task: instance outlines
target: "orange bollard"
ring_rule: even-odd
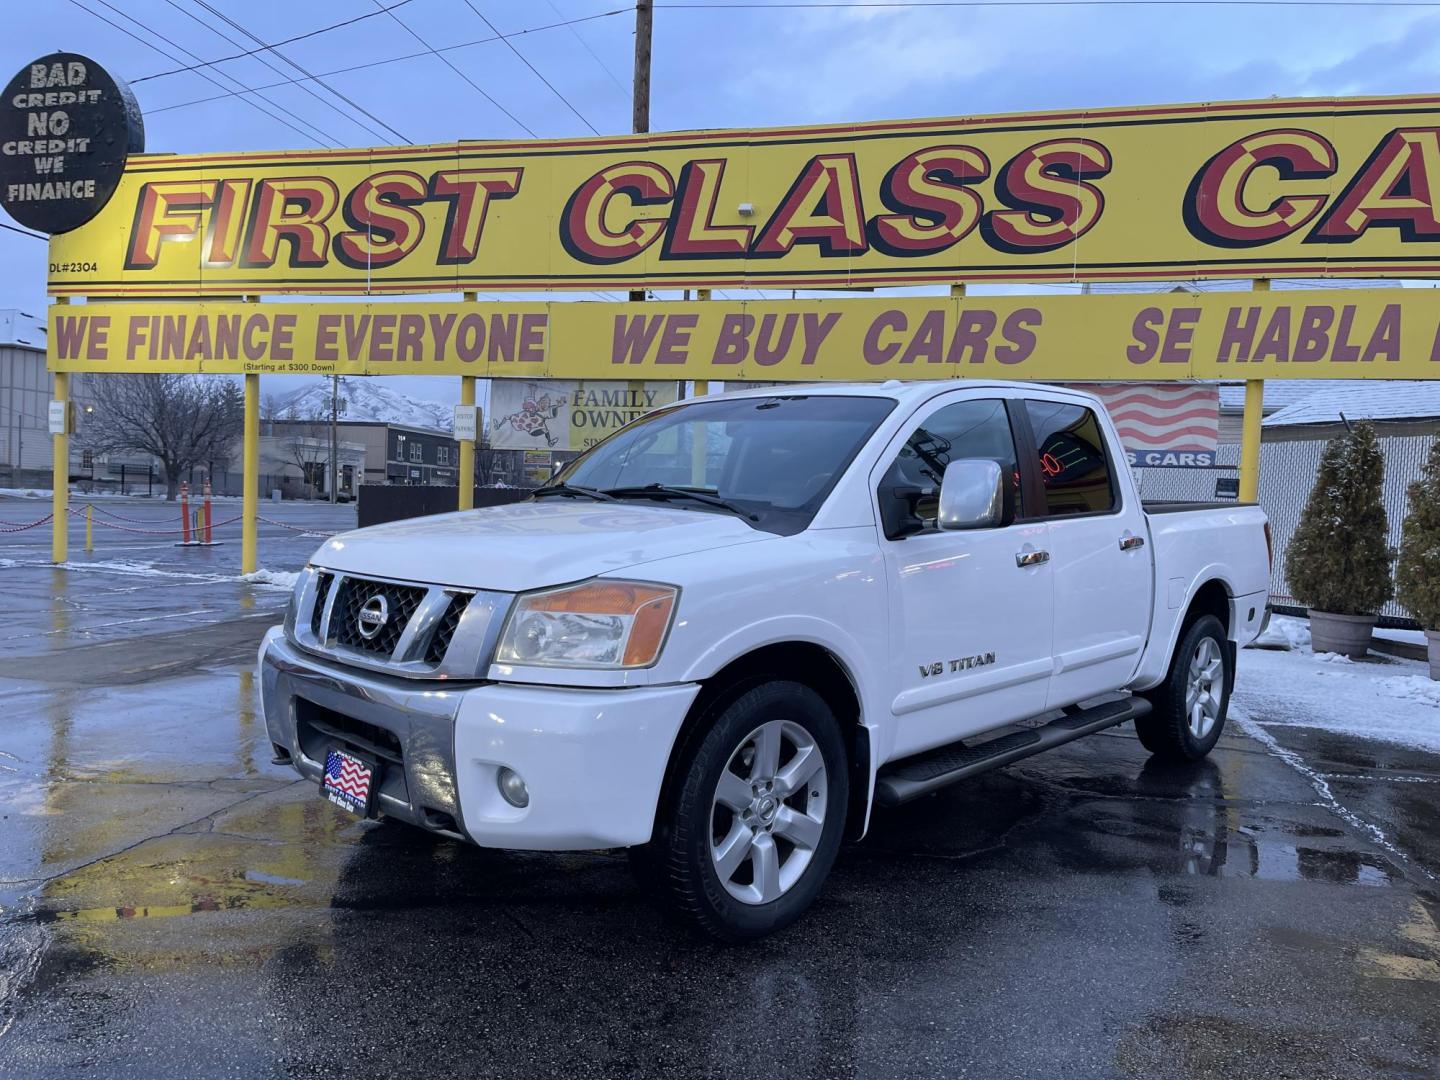
[[[211,502],[212,492],[210,481],[207,477],[203,485],[203,540],[207,545],[212,543],[212,506]]]
[[[190,520],[188,502],[188,483],[183,481],[179,485],[180,513],[182,524],[182,543],[187,544],[191,542]]]

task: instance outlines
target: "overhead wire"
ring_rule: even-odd
[[[575,23],[582,20],[573,20],[564,24],[571,34],[607,75],[610,80],[623,95],[628,95],[630,91],[613,70],[593,48],[579,31],[575,29]],[[564,20],[565,16],[553,0],[547,0],[547,5]]]
[[[436,52],[445,53],[490,43],[500,38],[488,37],[442,47],[344,67],[319,73],[319,77],[326,77],[379,67],[431,56]],[[621,8],[582,17],[566,22],[548,24],[510,33],[499,37],[516,37],[627,13],[633,9]],[[233,90],[222,94],[146,109],[147,115],[214,102],[234,95]],[[308,81],[304,76],[261,85],[258,89],[270,89]]]
[[[387,122],[330,84],[324,81],[323,77],[317,77],[306,68],[272,45],[268,43],[216,8],[206,0],[193,0],[201,7],[215,15],[247,38],[264,47],[291,67],[315,81],[333,95],[407,144],[413,142]]]
[[[315,37],[328,32],[349,26],[386,13],[388,8],[379,11],[369,12],[250,50],[188,66],[168,70],[130,80],[131,85],[173,75],[198,70],[234,60],[245,58],[270,49]],[[413,0],[399,0],[389,8],[399,8],[413,2]]]
[[[345,111],[304,83],[298,85],[303,92],[350,123],[354,123],[368,133],[380,137],[376,130]],[[240,45],[239,41],[185,7],[177,0],[164,0],[168,5],[231,45]],[[287,73],[273,61],[263,55],[263,50],[258,50],[252,57],[277,75],[283,76]],[[344,140],[332,135],[329,137],[338,145],[344,145]]]
[[[0,228],[15,233],[48,242],[48,238],[42,234],[33,232],[28,230],[0,222]]]
[[[308,141],[324,143],[323,139],[307,132],[267,109],[253,98],[245,95],[257,92],[247,87],[240,91],[230,90],[208,72],[198,72],[201,76],[218,88],[227,91],[226,96],[235,96],[266,116],[288,128]],[[79,0],[68,0],[71,4],[173,62],[180,62],[179,58],[83,3]],[[128,15],[105,0],[95,0],[97,2],[182,52],[189,52],[138,20]],[[231,81],[245,88],[245,83],[231,77]],[[194,59],[199,59],[195,54],[189,53]]]
[[[537,137],[535,132],[488,93],[417,32],[392,11],[387,12],[395,22],[478,93],[531,137]],[[381,0],[372,0],[379,7]]]
[[[502,36],[502,40],[506,46],[551,92],[557,98],[595,135],[601,134],[569,99],[557,89],[513,43]],[[464,0],[465,4],[485,25],[493,34],[500,35],[499,30],[479,9],[472,0]]]

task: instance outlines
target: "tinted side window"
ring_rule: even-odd
[[[1114,487],[1103,435],[1097,418],[1090,408],[1061,402],[1028,400],[1026,406],[1039,454],[1039,461],[1048,514],[1052,516],[1107,512],[1115,507]]]
[[[998,399],[964,401],[943,407],[925,419],[912,433],[886,474],[886,484],[921,489],[923,493],[916,503],[916,511],[926,529],[934,527],[938,509],[938,495],[945,468],[951,461],[966,458],[985,458],[997,461],[1010,476],[1016,478],[1014,485],[1015,515],[1021,516],[1016,450],[1004,402]]]

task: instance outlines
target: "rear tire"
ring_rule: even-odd
[[[824,700],[807,685],[777,680],[756,686],[735,699],[683,748],[678,771],[661,799],[653,841],[630,856],[642,886],[653,887],[670,911],[710,936],[729,942],[748,941],[773,933],[795,921],[812,904],[832,867],[841,842],[848,802],[848,771],[841,727]]]
[[[1143,695],[1151,701],[1153,710],[1135,721],[1137,734],[1144,747],[1156,756],[1168,761],[1197,761],[1208,754],[1223,733],[1233,675],[1230,670],[1231,654],[1223,625],[1214,615],[1205,615],[1190,624],[1180,638],[1164,681]]]

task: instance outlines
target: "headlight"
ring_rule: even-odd
[[[676,587],[640,582],[597,580],[576,586],[522,595],[509,616],[497,653],[499,663],[600,668],[640,668],[656,661],[671,623],[678,594]]]

